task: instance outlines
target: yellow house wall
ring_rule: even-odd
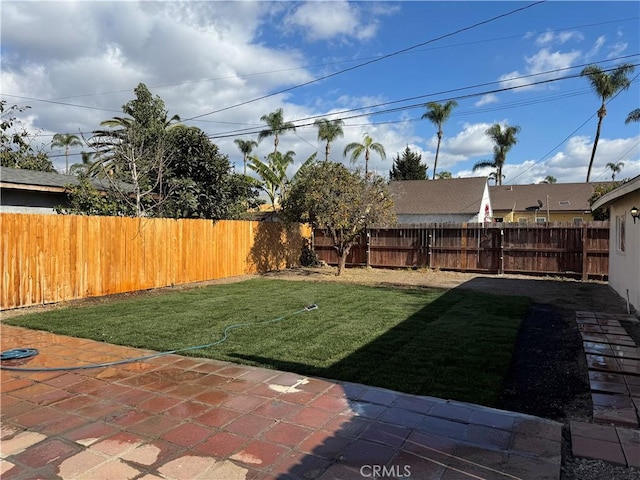
[[[535,223],[535,217],[547,217],[547,212],[543,210],[537,213],[528,211],[524,212],[518,212],[494,210],[493,215],[494,217],[502,217],[505,223],[517,223],[519,218],[526,217],[530,223]],[[584,213],[583,211],[577,212],[555,212],[551,211],[547,220],[551,222],[573,222],[574,217],[581,217],[584,222],[594,221],[591,213]]]

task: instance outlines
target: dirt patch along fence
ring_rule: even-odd
[[[295,266],[299,261],[304,239],[310,232],[300,225],[287,226],[281,223],[141,218],[16,214],[1,213],[0,218],[1,233],[0,256],[0,309],[5,309],[205,281]]]
[[[591,222],[580,225],[568,224],[543,224],[537,225],[501,224],[423,225],[369,230],[369,236],[363,234],[358,244],[354,246],[347,259],[347,266],[362,266],[367,264],[367,250],[369,250],[369,266],[385,268],[428,268],[457,271],[499,274],[504,273],[572,276],[585,280],[589,278],[604,279],[608,277],[609,231],[608,222]],[[333,265],[337,264],[337,257],[330,237],[320,230],[314,230],[314,249],[319,259]]]

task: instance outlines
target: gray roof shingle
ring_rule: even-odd
[[[475,214],[479,212],[486,182],[488,177],[474,177],[472,178],[464,178],[429,180],[393,181],[389,183],[389,190],[395,202],[395,210],[397,214]]]
[[[547,210],[547,202],[550,211],[585,211],[590,210],[589,199],[593,195],[595,185],[612,183],[610,182],[601,182],[597,183],[567,183],[493,186],[489,187],[493,210],[525,211],[538,208],[538,199],[543,203],[542,209]]]
[[[78,177],[71,175],[65,175],[53,172],[44,172],[24,169],[20,169],[5,167],[0,167],[0,182],[29,186],[34,186],[60,188],[64,188],[68,185],[78,185]],[[91,181],[98,190],[106,190],[109,186],[108,182],[100,179],[91,179]]]

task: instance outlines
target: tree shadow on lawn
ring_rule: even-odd
[[[545,336],[559,324],[551,308],[534,304],[528,309],[528,302],[522,298],[494,297],[478,308],[477,300],[481,295],[462,286],[449,291],[356,351],[324,368],[255,355],[233,354],[236,358],[299,374],[341,380],[342,394],[354,415],[345,415],[343,423],[314,448],[312,454],[304,456],[278,479],[314,478],[313,471],[325,472],[326,468],[339,479],[341,474],[360,479],[362,466],[379,465],[399,470],[409,465],[414,475],[443,475],[450,464],[466,475],[484,473],[483,440],[476,444],[470,433],[482,428],[471,424],[468,411],[486,412],[484,408],[463,403],[443,401],[448,399],[504,408],[503,392],[506,385],[512,386],[512,355],[516,342],[526,350],[532,324],[546,324],[533,333]],[[509,445],[498,447],[501,460],[500,470],[508,471],[512,467],[504,463]],[[465,458],[464,452],[474,452],[476,464],[460,463],[456,459]],[[531,368],[532,363],[519,365],[518,375],[528,375],[522,368]],[[528,324],[524,337],[519,329],[522,318]],[[534,394],[536,385],[520,393],[528,396]],[[365,386],[383,387],[393,391],[371,390]],[[563,341],[574,332],[578,338],[577,329],[558,338]],[[518,354],[520,364],[531,351]],[[436,412],[456,412],[452,418]],[[497,436],[506,435],[508,429],[495,432]],[[539,340],[532,348],[537,351],[542,346]],[[400,392],[438,398],[414,397]],[[543,347],[533,361],[545,354]],[[490,411],[489,415],[501,416],[500,412]],[[535,375],[535,382],[544,380]],[[528,471],[529,478],[537,472]]]
[[[275,369],[386,388],[413,394],[434,396],[472,402],[490,406],[496,402],[501,392],[502,382],[507,372],[519,325],[528,304],[526,298],[489,296],[475,292],[451,289],[365,345],[325,368],[273,358],[231,352],[229,356],[256,364],[267,365]],[[423,298],[419,289],[407,289],[407,295],[415,295],[417,303]],[[341,342],[339,337],[333,341]]]

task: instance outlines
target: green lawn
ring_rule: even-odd
[[[466,291],[362,286],[330,283],[253,279],[247,281],[146,296],[93,306],[71,307],[6,319],[4,323],[118,344],[164,351],[211,343],[219,339],[227,325],[248,322],[262,322],[285,316],[285,320],[231,330],[227,341],[218,346],[187,352],[191,355],[275,368],[299,373],[368,384],[406,392],[489,405],[495,405],[508,369],[520,321],[529,305],[528,298],[495,296]],[[316,310],[289,315],[314,302],[320,307]]]

